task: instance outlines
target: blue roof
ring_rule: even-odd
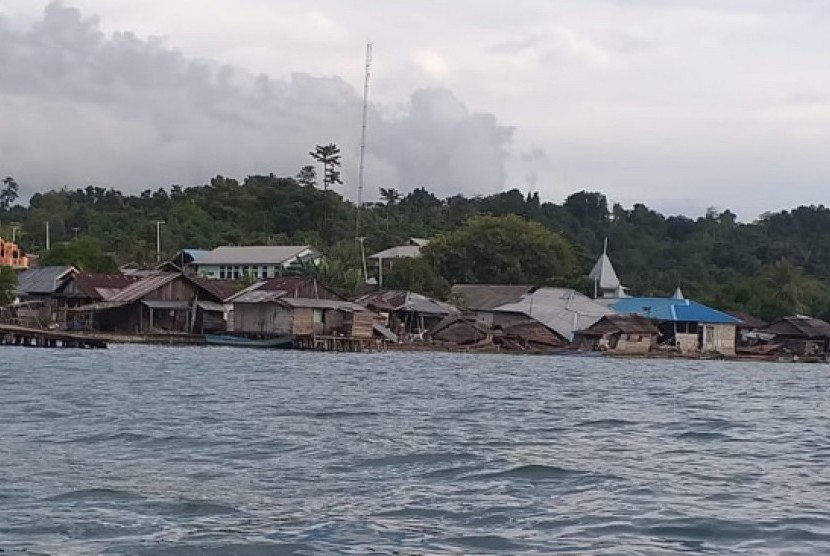
[[[630,298],[622,298],[611,303],[611,307],[618,312],[626,314],[631,313],[662,321],[684,321],[714,324],[739,324],[739,320],[725,313],[688,299],[657,298],[641,297],[634,297]]]

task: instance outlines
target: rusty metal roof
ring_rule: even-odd
[[[150,293],[183,275],[176,273],[162,273],[155,275],[149,276],[138,281],[126,287],[116,294],[111,297],[109,301],[116,302],[126,302],[130,303],[139,300]]]
[[[401,290],[387,290],[374,292],[358,297],[355,302],[366,307],[372,307],[384,311],[401,311],[433,315],[444,316],[459,312],[456,308],[451,305],[422,295],[414,292]]]

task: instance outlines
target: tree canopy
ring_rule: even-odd
[[[476,263],[468,269],[449,260],[424,258],[432,267],[415,264],[411,271],[424,279],[408,284],[427,284],[427,273],[435,273],[442,283],[476,280],[531,283],[542,280],[578,286],[601,251],[604,237],[609,239],[609,254],[623,283],[636,295],[670,295],[678,285],[690,297],[718,308],[740,310],[769,319],[788,313],[799,312],[830,318],[830,207],[812,205],[766,214],[753,222],[741,223],[730,210],[710,209],[703,217],[665,216],[640,202],[628,208],[610,202],[601,192],[578,191],[561,203],[545,201],[536,193],[526,194],[514,189],[486,196],[441,198],[425,187],[399,192],[389,184],[384,201],[366,206],[360,216],[367,255],[403,243],[410,238],[436,238],[436,250],[449,237],[466,237],[470,246],[460,252]],[[156,220],[161,220],[162,256],[169,256],[182,248],[212,248],[219,245],[268,244],[310,244],[325,252],[335,264],[363,275],[358,243],[355,239],[355,205],[334,191],[313,187],[309,170],[299,178],[255,174],[240,180],[219,175],[202,186],[147,189],[135,195],[104,187],[67,188],[35,194],[25,206],[14,200],[0,207],[0,234],[9,239],[14,233],[25,252],[45,254],[45,222],[50,222],[53,250],[44,260],[59,260],[91,269],[112,268],[111,264],[90,263],[88,257],[62,255],[61,243],[91,240],[116,263],[155,263]],[[542,230],[570,243],[570,264],[547,269],[521,255],[536,248],[522,234],[538,238]],[[477,217],[512,217],[517,224],[463,236]],[[403,265],[400,276],[386,275],[404,285],[409,281]],[[491,248],[496,254],[488,269],[485,262]],[[539,234],[527,232],[529,222]]]
[[[564,277],[573,273],[575,261],[569,243],[558,234],[549,230],[542,225],[516,215],[496,216],[481,215],[473,217],[457,229],[438,235],[423,251],[424,258],[430,262],[438,273],[451,283],[552,285],[558,277]]]

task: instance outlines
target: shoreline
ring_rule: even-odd
[[[735,354],[729,355],[714,353],[690,353],[684,354],[672,352],[622,353],[595,351],[563,350],[546,351],[542,350],[513,350],[501,349],[497,346],[457,346],[422,343],[386,343],[381,350],[373,350],[372,353],[380,351],[416,353],[430,352],[478,355],[535,356],[586,358],[672,360],[707,360],[747,362],[800,363],[830,363],[825,356],[815,357],[797,357],[778,355]],[[135,334],[35,329],[28,329],[32,333],[70,337],[78,341],[95,342],[120,345],[148,345],[166,347],[178,346],[185,347],[205,347],[209,345],[204,335],[175,333]],[[292,350],[305,351],[314,351],[294,348],[287,348]],[[19,327],[12,327],[21,330],[26,330]]]

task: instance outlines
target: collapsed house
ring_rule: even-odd
[[[802,315],[784,317],[772,323],[748,334],[754,341],[771,345],[775,345],[777,350],[801,356],[818,356],[830,352],[830,324],[820,319]]]
[[[383,324],[400,338],[408,337],[415,339],[422,339],[426,332],[434,327],[447,317],[459,313],[458,309],[451,305],[411,291],[387,290],[373,292],[357,297],[354,302],[379,314],[385,320]]]
[[[637,315],[608,315],[603,317],[589,328],[576,332],[573,345],[577,349],[588,351],[604,351],[621,354],[646,354],[655,346],[660,333],[657,327],[647,318]]]
[[[588,328],[604,316],[616,314],[615,310],[599,303],[572,289],[561,288],[504,285],[457,285],[452,288],[453,296],[460,301],[461,305],[480,322],[494,330],[501,330],[507,335],[529,344],[543,345],[550,348],[567,346],[573,339],[575,331]]]

